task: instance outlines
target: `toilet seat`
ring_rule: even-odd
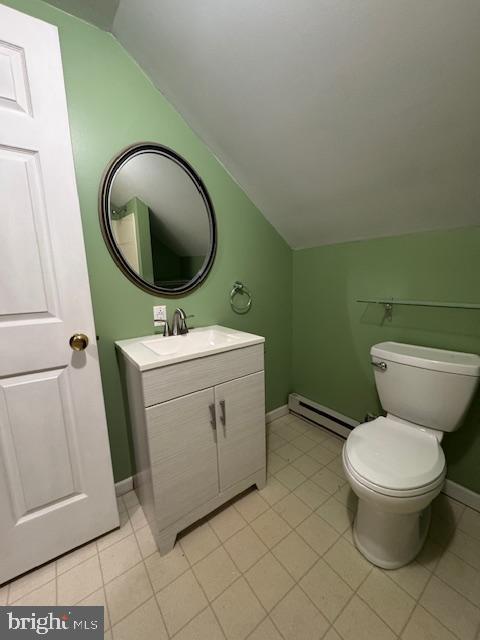
[[[409,425],[391,418],[380,417],[370,422],[360,425],[354,429],[345,443],[343,455],[345,465],[348,471],[358,482],[372,490],[387,496],[398,497],[418,496],[431,491],[443,483],[446,471],[445,456],[437,439],[433,433],[415,425]]]

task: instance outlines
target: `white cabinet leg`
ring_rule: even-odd
[[[255,479],[255,483],[258,489],[259,490],[263,489],[266,485],[266,468],[265,468],[258,472],[257,473]]]
[[[174,547],[177,535],[177,529],[172,530],[166,529],[158,535],[156,540],[158,549],[161,556],[163,556],[170,552]]]

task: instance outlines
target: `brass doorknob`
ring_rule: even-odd
[[[70,347],[75,351],[81,351],[85,350],[89,343],[89,340],[86,334],[80,333],[76,333],[71,336],[69,343]]]

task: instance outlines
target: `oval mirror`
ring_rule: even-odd
[[[129,279],[144,290],[159,295],[168,296],[178,295],[191,291],[205,279],[213,263],[216,250],[216,224],[214,210],[208,193],[201,179],[187,161],[170,149],[156,143],[140,143],[128,147],[112,160],[105,173],[100,187],[100,216],[102,231],[107,246],[116,263]]]

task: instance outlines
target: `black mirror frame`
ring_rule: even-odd
[[[145,292],[164,297],[177,297],[191,292],[205,280],[211,269],[215,258],[217,247],[217,230],[216,219],[213,205],[207,190],[202,180],[193,168],[184,158],[168,147],[152,142],[134,143],[124,149],[114,157],[107,167],[102,177],[99,193],[99,214],[101,231],[107,247],[115,263],[127,278]],[[210,248],[208,257],[202,268],[189,283],[180,287],[172,288],[159,287],[146,281],[133,270],[123,256],[116,244],[111,227],[109,206],[110,196],[113,181],[120,168],[131,158],[142,153],[155,153],[168,158],[181,167],[194,183],[205,205],[209,220],[210,232]]]

